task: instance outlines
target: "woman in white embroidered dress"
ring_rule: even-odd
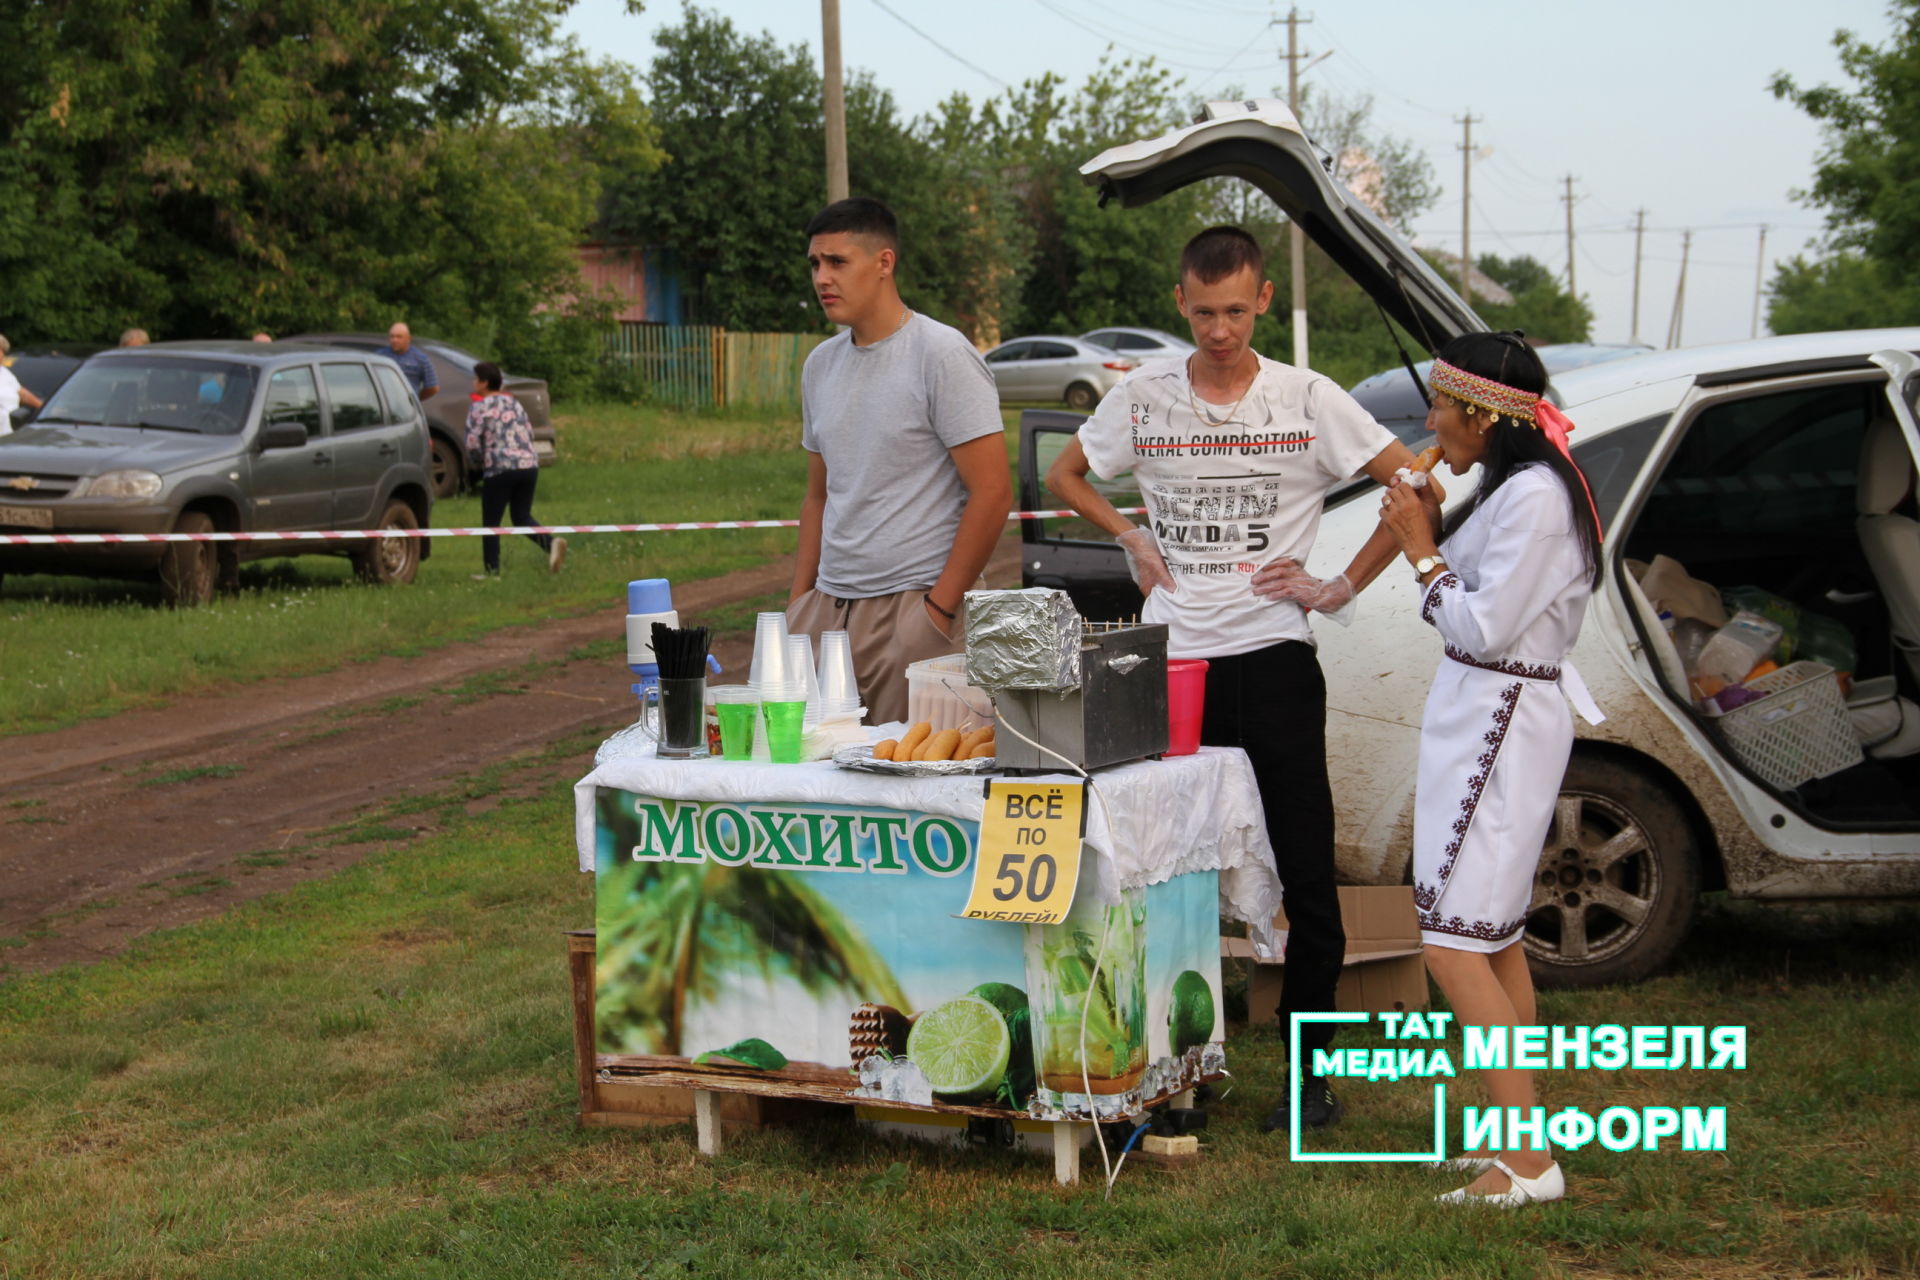
[[[1568,696],[1593,720],[1599,716],[1566,658],[1576,639],[1597,574],[1600,531],[1585,480],[1565,449],[1566,419],[1544,399],[1545,369],[1518,333],[1465,335],[1442,347],[1429,378],[1433,402],[1427,419],[1455,476],[1481,465],[1479,491],[1444,520],[1430,490],[1403,483],[1388,491],[1382,513],[1424,586],[1421,616],[1438,630],[1445,647],[1423,715],[1415,820],[1414,884],[1427,964],[1462,1026],[1531,1025],[1536,1017],[1535,995],[1521,942],[1535,873],[1574,738]],[[1510,1148],[1453,1163],[1481,1173],[1475,1181],[1440,1200],[1510,1206],[1563,1196],[1565,1180],[1549,1152]],[[1486,1072],[1493,1106],[1527,1109],[1536,1105],[1531,1072],[1509,1069]]]

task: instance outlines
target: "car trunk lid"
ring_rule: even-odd
[[[1202,179],[1227,176],[1243,178],[1267,194],[1339,267],[1430,352],[1457,335],[1488,327],[1411,245],[1327,172],[1294,115],[1283,104],[1270,98],[1208,103],[1195,124],[1149,139],[1107,149],[1080,168],[1083,179],[1126,207],[1140,206]]]

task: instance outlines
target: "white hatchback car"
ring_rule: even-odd
[[[1577,426],[1573,452],[1591,480],[1606,532],[1603,578],[1573,657],[1608,719],[1596,728],[1582,724],[1538,872],[1525,946],[1543,982],[1589,984],[1634,980],[1661,966],[1683,939],[1702,889],[1761,900],[1920,897],[1920,753],[1902,754],[1920,724],[1920,521],[1914,520],[1920,328],[1805,335],[1650,354],[1556,374],[1551,391]],[[1676,647],[1629,568],[1664,554],[1716,588],[1758,587],[1848,628],[1856,648],[1854,689],[1874,688],[1903,730],[1832,774],[1786,782],[1691,702]],[[1403,883],[1409,878],[1419,719],[1439,651],[1410,571],[1394,565],[1363,596],[1351,629],[1319,625],[1342,878],[1353,883]],[[1403,326],[1431,348],[1479,321],[1410,248],[1328,179],[1284,105],[1215,103],[1196,126],[1098,156],[1082,172],[1130,205],[1202,178],[1237,174],[1268,190]],[[1076,523],[1025,522],[1027,583],[1069,588],[1088,609],[1110,616],[1127,608],[1122,558]],[[1330,497],[1310,569],[1323,575],[1342,569],[1376,525],[1377,506],[1364,479]],[[1077,423],[1072,414],[1029,413],[1022,432],[1022,505],[1040,505],[1039,477]],[[1452,503],[1471,493],[1478,473],[1446,478]]]

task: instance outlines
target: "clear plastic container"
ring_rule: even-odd
[[[1724,626],[1717,631],[1701,650],[1693,672],[1696,686],[1704,696],[1710,696],[1726,685],[1739,682],[1771,654],[1783,635],[1783,627],[1778,623],[1755,612],[1741,610]]]
[[[982,727],[995,723],[996,716],[989,692],[967,683],[965,654],[961,653],[923,660],[909,665],[905,672],[908,685],[908,712],[905,720],[909,725],[930,721],[934,734],[949,728]]]

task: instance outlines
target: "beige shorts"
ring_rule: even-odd
[[[915,661],[964,651],[964,616],[949,624],[951,635],[936,628],[925,602],[926,588],[877,597],[841,600],[811,588],[793,601],[786,610],[789,632],[813,636],[816,656],[822,631],[848,630],[857,681],[870,725],[905,719],[908,707],[905,668]]]

